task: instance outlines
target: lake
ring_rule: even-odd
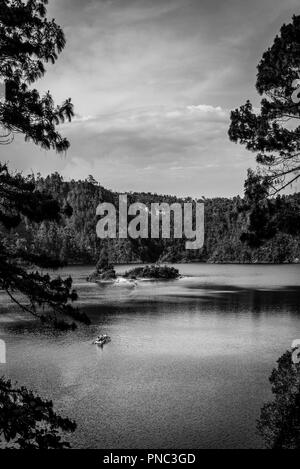
[[[0,292],[0,338],[5,340],[7,347],[7,365],[0,365],[0,372],[52,399],[57,410],[77,421],[78,429],[69,439],[73,447],[85,448],[258,448],[263,446],[255,428],[261,406],[272,397],[268,378],[280,355],[290,348],[292,341],[300,336],[300,265],[229,265],[183,264],[177,266],[183,277],[177,280],[96,285],[85,281],[93,267],[71,267],[63,270],[62,274],[71,273],[80,298],[79,304],[92,320],[91,327],[81,326],[74,332],[63,333],[49,330],[17,311],[4,294]],[[101,349],[91,343],[98,333],[108,333],[113,340]],[[117,266],[118,273],[124,272],[127,266]]]

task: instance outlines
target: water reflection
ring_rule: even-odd
[[[61,333],[20,317],[18,321],[5,321],[8,305],[4,307],[0,335],[6,340],[8,360],[3,371],[13,379],[34,388],[46,397],[52,397],[58,410],[77,420],[78,428],[71,441],[77,447],[112,448],[116,447],[169,448],[183,447],[226,448],[261,447],[261,442],[255,432],[255,422],[263,402],[270,398],[268,376],[277,359],[300,334],[299,295],[299,266],[265,267],[226,266],[211,266],[205,267],[192,265],[191,276],[170,282],[140,282],[133,289],[118,288],[112,285],[101,286],[83,283],[89,270],[81,268],[74,272],[82,306],[92,319],[92,327],[82,326],[74,332]],[[91,343],[99,333],[107,333],[113,340],[101,349]],[[194,275],[197,268],[201,275]]]

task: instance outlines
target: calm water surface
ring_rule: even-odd
[[[293,339],[300,337],[300,265],[271,266],[251,265],[244,266],[191,264],[178,266],[183,277],[176,281],[158,282],[145,281],[141,282],[98,285],[86,283],[85,279],[92,267],[71,267],[63,271],[72,275],[79,294],[81,307],[90,315],[93,323],[91,327],[80,326],[76,332],[60,333],[43,329],[41,325],[26,319],[21,313],[15,314],[15,309],[4,294],[0,292],[0,336],[7,343],[7,365],[0,365],[0,372],[36,390],[45,397],[53,398],[57,410],[77,420],[78,428],[71,438],[72,446],[98,448],[244,448],[261,447],[262,443],[256,434],[255,425],[262,404],[271,397],[268,377],[278,357],[290,346]],[[97,333],[108,333],[113,340],[102,349],[91,344]],[[116,268],[120,274],[126,270],[126,266]]]

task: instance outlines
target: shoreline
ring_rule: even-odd
[[[227,261],[221,262],[214,262],[194,261],[186,262],[188,261],[182,262],[172,262],[168,261],[164,262],[131,262],[113,263],[114,266],[135,266],[158,265],[190,265],[194,264],[213,265],[240,265],[238,266],[245,265],[267,265],[274,266],[279,265],[277,266],[290,265],[300,265],[300,259],[299,261],[291,262],[274,263],[266,262],[231,262]],[[95,266],[91,263],[69,263],[59,268],[87,266]],[[53,270],[52,268],[47,270]]]

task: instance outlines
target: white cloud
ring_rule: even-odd
[[[220,116],[225,117],[226,115],[225,111],[219,106],[213,107],[215,106],[204,104],[200,104],[198,105],[191,105],[187,106],[187,109],[191,112],[204,113],[205,115],[210,114],[214,114]]]

